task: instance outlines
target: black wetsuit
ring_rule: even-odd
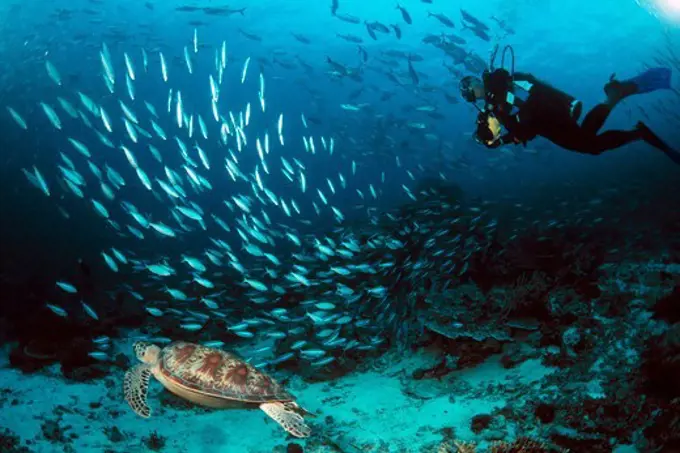
[[[589,154],[599,154],[643,138],[638,129],[627,131],[613,130],[598,134],[614,105],[604,104],[596,105],[587,115],[582,124],[578,123],[582,108],[582,104],[569,95],[537,79],[530,74],[516,73],[512,77],[505,69],[498,69],[490,73],[485,71],[483,78],[485,93],[485,112],[491,112],[506,129],[507,133],[493,143],[485,142],[486,146],[494,148],[506,143],[525,144],[539,135],[563,148]]]

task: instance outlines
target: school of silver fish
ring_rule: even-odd
[[[113,54],[105,42],[98,51],[102,86],[92,92],[70,90],[57,67],[47,58],[43,64],[57,96],[39,102],[40,119],[30,121],[13,105],[5,109],[20,129],[29,131],[46,120],[64,138],[56,169],[23,168],[27,181],[55,201],[66,219],[71,215],[58,201],[63,194],[83,201],[130,246],[100,250],[102,263],[110,271],[143,284],[126,283],[121,287],[144,307],[149,316],[170,324],[216,348],[236,338],[259,345],[252,352],[258,366],[265,367],[295,361],[322,368],[388,345],[403,344],[418,328],[415,309],[432,287],[444,287],[468,271],[470,257],[488,247],[498,224],[486,215],[483,204],[464,206],[433,189],[413,187],[424,170],[402,166],[399,155],[391,156],[411,185],[401,185],[404,208],[380,212],[375,206],[384,193],[385,172],[362,166],[360,160],[342,158],[344,143],[339,136],[315,134],[314,124],[304,112],[272,111],[266,92],[271,80],[247,58],[238,63],[231,61],[228,43],[224,41],[212,51],[202,49],[197,28],[180,52],[180,66],[165,52],[133,49]],[[451,34],[435,34],[423,39],[472,72],[482,71],[487,63],[461,46],[466,40]],[[57,316],[68,317],[75,308],[97,322],[102,316],[80,296],[78,286],[61,279],[55,287],[79,303],[64,306],[48,301],[45,306]],[[406,62],[405,78],[389,69],[384,75],[402,87],[406,78],[423,93],[429,92],[415,66],[418,56],[390,50],[379,57],[388,67],[392,57]],[[143,246],[150,237],[182,243],[183,252],[159,254]],[[331,76],[357,80],[360,70],[327,58]],[[373,21],[364,24],[370,38],[392,31],[400,40],[400,27]],[[468,13],[460,11],[472,32],[484,41],[488,27]],[[331,219],[337,226],[322,235],[311,231],[317,219]],[[358,45],[361,60],[367,59],[361,36],[341,33],[338,38]],[[358,94],[337,107],[350,113],[368,110],[368,104],[351,102]],[[361,24],[359,18],[338,12],[339,5],[332,1],[332,15],[346,23]],[[108,339],[104,337],[94,341],[102,350],[91,353],[94,359],[107,360]],[[361,201],[351,213],[340,209],[350,193]],[[436,107],[428,102],[413,109],[438,119]],[[444,27],[453,28],[453,21],[441,13],[428,13]],[[425,122],[409,122],[404,125],[415,132],[428,128]],[[313,162],[321,156],[332,163],[320,172]],[[405,24],[414,20],[402,5],[396,6]],[[188,238],[207,237],[209,246],[198,247]],[[305,45],[310,39],[294,33],[294,39]],[[243,14],[243,10],[229,10],[218,14]],[[291,135],[287,130],[304,131],[303,135]],[[259,37],[242,32],[248,38],[257,42]],[[164,98],[156,97],[163,86]]]
[[[338,161],[328,175],[307,175],[306,166],[318,153],[333,157],[337,146],[333,136],[315,136],[303,113],[296,115],[268,111],[265,74],[254,72],[247,57],[240,67],[237,80],[227,80],[229,55],[226,41],[211,56],[211,71],[205,74],[199,54],[198,31],[183,50],[184,70],[193,83],[205,83],[203,99],[189,99],[180,82],[175,84],[164,53],[112,54],[105,42],[99,52],[104,93],[66,92],[60,72],[49,60],[44,61],[47,74],[59,91],[56,100],[40,101],[40,109],[49,123],[65,137],[58,167],[47,178],[37,167],[23,170],[28,181],[49,197],[57,191],[75,196],[91,207],[106,225],[131,242],[129,250],[102,249],[101,259],[111,272],[143,275],[145,282],[142,288],[124,284],[131,296],[137,298],[151,317],[173,319],[187,332],[202,332],[211,321],[222,320],[227,333],[245,339],[270,339],[270,344],[256,351],[269,356],[257,365],[264,366],[296,360],[321,368],[355,352],[369,351],[405,335],[417,293],[403,285],[439,267],[436,271],[465,273],[465,258],[481,245],[469,232],[493,228],[493,224],[482,225],[478,212],[465,212],[458,206],[420,204],[423,217],[438,210],[457,212],[447,225],[398,222],[392,214],[380,214],[369,206],[383,192],[378,180],[363,187],[351,183],[360,169],[356,161]],[[133,244],[153,235],[175,241],[202,231],[209,235],[211,246],[173,256],[142,256]],[[333,202],[351,189],[366,203],[361,205],[374,229],[345,227],[346,216]],[[230,180],[230,191],[219,206],[202,206],[203,195],[214,190],[216,177]],[[140,97],[137,87],[141,80],[167,86],[167,97],[161,104]],[[339,226],[322,236],[300,232],[298,225],[311,226],[315,217],[332,217]],[[162,218],[155,209],[153,217],[133,202],[145,190],[166,209]],[[257,88],[250,101],[235,107],[229,98],[230,87]],[[308,134],[296,139],[286,136],[286,127],[296,120]],[[414,202],[429,195],[402,184],[405,199]],[[55,282],[58,289],[77,298],[79,289],[67,280]],[[413,253],[415,243],[429,254],[441,255],[441,260],[420,260]],[[14,107],[6,108],[19,127],[29,129],[29,124]],[[95,309],[82,300],[79,307],[93,320],[101,319]],[[67,308],[48,302],[46,307],[59,316],[70,316]],[[386,220],[401,226],[393,231],[378,227]],[[106,359],[105,351],[91,353],[93,358]],[[277,194],[268,187],[282,187],[282,178],[288,182]],[[219,346],[225,341],[212,339],[209,344]],[[416,176],[404,168],[412,181]]]

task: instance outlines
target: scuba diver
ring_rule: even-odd
[[[582,103],[571,96],[539,80],[530,74],[514,72],[514,50],[508,45],[504,49],[500,68],[494,69],[494,62],[498,49],[497,45],[491,57],[490,71],[486,69],[480,78],[467,76],[460,80],[461,94],[466,101],[473,103],[479,111],[475,139],[489,148],[495,148],[508,143],[524,144],[540,135],[560,147],[581,153],[595,155],[618,148],[629,143],[641,140],[661,150],[680,166],[680,154],[668,146],[641,121],[631,130],[614,130],[599,132],[613,108],[622,100],[631,95],[651,92],[661,89],[670,89],[671,70],[667,68],[652,68],[631,79],[619,81],[612,76],[604,88],[607,100],[593,108],[585,117],[582,123],[578,123],[582,110]],[[504,69],[505,52],[509,50],[512,58],[511,71]],[[474,103],[482,99],[486,105],[481,109]],[[507,131],[501,136],[501,126]]]

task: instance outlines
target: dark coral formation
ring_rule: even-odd
[[[530,232],[516,239],[503,243],[497,240],[492,247],[476,255],[470,274],[471,279],[485,292],[498,285],[512,285],[519,281],[525,281],[538,271],[544,275],[539,285],[521,285],[530,287],[527,296],[516,301],[516,307],[508,307],[520,313],[525,312],[536,314],[531,307],[537,308],[540,314],[540,302],[546,302],[545,297],[551,288],[562,287],[572,287],[580,296],[597,297],[600,293],[596,284],[599,277],[599,266],[604,263],[606,246],[612,243],[615,237],[611,232],[585,228],[572,227],[563,229],[555,228],[547,230]]]
[[[21,446],[21,439],[14,433],[9,430],[4,428],[0,428],[0,452],[5,453],[31,453],[31,450],[26,446]]]
[[[680,311],[677,269],[674,262],[649,262],[641,253],[638,261],[632,259],[615,264],[607,264],[607,257],[615,247],[617,238],[595,229],[549,230],[517,237],[508,242],[495,241],[493,247],[479,252],[470,268],[470,280],[443,295],[432,296],[422,317],[425,329],[419,345],[438,355],[433,367],[414,371],[412,378],[445,378],[452,371],[475,365],[498,353],[505,368],[514,368],[531,359],[540,359],[544,365],[557,368],[544,385],[552,383],[555,391],[538,401],[526,401],[521,393],[514,394],[507,389],[498,389],[511,402],[509,406],[489,415],[494,418],[500,415],[528,430],[541,428],[546,434],[545,441],[556,447],[572,451],[611,452],[613,438],[620,444],[632,444],[645,451],[665,451],[678,443],[677,428],[680,424],[677,404],[671,403],[680,396]],[[480,415],[472,421],[473,431],[481,436],[488,418]]]
[[[75,436],[75,433],[67,433],[71,426],[62,425],[59,419],[53,420],[46,420],[42,423],[41,428],[43,437],[53,443],[67,443],[71,441],[71,436]]]
[[[471,431],[476,434],[480,433],[491,425],[493,418],[490,414],[479,414],[474,416],[471,422]]]
[[[165,446],[168,440],[163,436],[159,435],[155,430],[147,437],[143,437],[142,441],[147,448],[152,451],[161,451]]]
[[[551,447],[544,443],[527,437],[519,437],[513,441],[499,441],[492,443],[488,451],[491,453],[559,453],[564,451],[558,448]],[[476,444],[471,442],[462,442],[454,440],[455,441],[443,443],[436,452],[439,453],[477,453],[478,448]]]
[[[648,405],[655,410],[649,417],[654,422],[647,425],[643,432],[653,448],[666,448],[662,451],[680,451],[680,323],[676,323],[663,333],[651,337],[647,343],[647,348],[643,354],[640,370],[641,389],[650,399]]]
[[[680,282],[674,288],[673,292],[662,298],[657,301],[653,308],[654,316],[656,319],[660,319],[672,324],[680,322]]]
[[[113,443],[117,443],[121,442],[126,439],[125,438],[125,437],[118,427],[114,426],[110,427],[105,428],[104,432],[108,440]]]

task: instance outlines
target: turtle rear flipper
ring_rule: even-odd
[[[301,438],[307,438],[311,433],[311,429],[306,425],[303,417],[283,403],[279,402],[274,402],[270,403],[264,403],[259,406],[261,410],[262,410],[284,428],[287,432],[296,437]]]
[[[151,410],[147,403],[147,397],[149,381],[152,374],[151,367],[147,364],[142,363],[135,366],[127,371],[124,378],[124,393],[126,401],[135,412],[142,417],[147,418],[151,416]]]

